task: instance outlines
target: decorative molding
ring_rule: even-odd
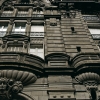
[[[60,61],[67,61],[65,60],[69,61],[70,57],[69,55],[62,53],[53,53],[46,55],[46,57],[45,57],[47,61],[58,61],[60,58]]]
[[[25,71],[13,70],[0,70],[0,77],[14,80],[14,81],[18,81],[22,82],[23,86],[24,85],[30,84],[35,82],[37,78],[36,75],[30,72]]]
[[[33,3],[35,7],[44,7],[45,5],[42,1],[38,0],[35,0]]]
[[[93,81],[94,83],[94,80],[97,84],[98,83],[100,82],[100,77],[97,73],[89,72],[85,72],[87,73],[83,73],[81,74],[76,76],[75,78],[78,82],[82,83],[89,85],[90,84],[91,85]],[[90,82],[91,83],[89,83],[89,82]],[[87,83],[88,83],[88,84],[87,84]]]
[[[88,93],[89,93],[90,97],[92,100],[96,100],[98,97],[98,85],[100,82],[100,77],[97,73],[89,72],[85,72],[87,73],[83,73],[81,74],[76,76],[75,79],[80,83],[84,84]]]
[[[97,66],[98,68],[100,68],[99,66],[96,65],[100,65],[100,57],[99,57],[100,53],[99,52],[88,52],[88,53],[80,53],[76,55],[74,58],[71,59],[71,62],[70,62],[72,67],[76,68],[77,69],[77,72],[86,71],[86,69],[91,68],[93,69],[93,71],[95,70],[95,66]],[[94,69],[93,68],[94,68]],[[99,70],[98,71],[99,71]]]

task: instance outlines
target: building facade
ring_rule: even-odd
[[[100,0],[0,0],[0,100],[99,100],[100,98]]]

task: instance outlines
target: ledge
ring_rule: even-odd
[[[91,70],[90,69],[93,71],[98,71],[96,70],[100,71],[100,66],[99,68],[100,64],[100,53],[99,52],[95,53],[96,52],[91,52],[89,53],[81,53],[77,55],[72,59],[71,58],[71,62],[69,63],[71,63],[71,67],[74,67],[78,72],[83,70],[87,71],[85,70],[89,71],[87,69]]]
[[[14,52],[0,52],[0,68],[3,69],[15,69],[24,71],[24,70],[32,72],[37,75],[41,75],[43,72],[44,64],[44,60],[41,58],[37,56],[21,52],[20,53]]]

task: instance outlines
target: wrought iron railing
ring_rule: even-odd
[[[32,14],[32,17],[44,17],[44,15],[42,14]]]
[[[1,17],[12,17],[13,13],[2,13]]]
[[[100,39],[100,34],[92,34],[93,39]]]
[[[30,37],[44,37],[44,32],[30,32]]]
[[[23,14],[19,13],[18,12],[17,17],[28,17],[30,15],[26,14]]]
[[[98,16],[96,15],[83,15],[84,20],[89,21],[99,21],[100,20]]]
[[[0,37],[1,37],[5,36],[6,32],[7,31],[0,31]]]

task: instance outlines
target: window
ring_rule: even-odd
[[[38,46],[31,45],[30,48],[30,52],[29,50],[30,54],[36,55],[42,58],[44,58],[44,52],[43,45],[39,46]]]
[[[90,33],[93,34],[100,34],[100,29],[93,28],[89,28]]]
[[[25,35],[25,23],[15,23],[13,26],[12,34],[21,34]]]
[[[94,40],[95,39],[100,39],[100,29],[96,28],[89,28],[89,30]]]
[[[32,24],[31,29],[30,37],[44,37],[44,26],[39,26],[33,25]]]

